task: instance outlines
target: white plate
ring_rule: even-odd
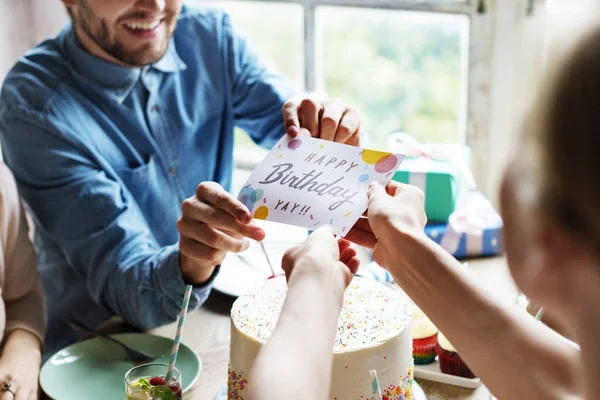
[[[238,297],[245,294],[254,289],[262,287],[264,283],[271,275],[271,271],[269,267],[265,256],[258,242],[253,242],[245,252],[237,254],[232,253],[228,253],[221,265],[221,270],[215,279],[213,285],[214,289],[233,297]],[[288,248],[297,244],[297,242],[265,242],[265,247],[274,268],[276,276],[284,273],[281,267],[281,261],[285,252]]]
[[[427,365],[415,365],[414,372],[415,378],[438,382],[451,385],[472,389],[476,389],[481,383],[480,378],[475,378],[471,379],[452,375],[441,372],[438,360],[436,358],[435,362]]]
[[[255,268],[245,263],[234,254],[229,253],[221,264],[220,272],[214,280],[213,285],[213,289],[233,297],[238,297],[245,294],[254,289],[262,286],[266,278],[261,275]]]

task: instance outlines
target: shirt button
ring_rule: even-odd
[[[174,166],[170,166],[168,170],[170,175],[173,175],[171,176],[175,175],[176,171],[176,168]]]
[[[153,114],[157,114],[159,110],[159,109],[158,105],[155,105],[151,107],[151,111]]]

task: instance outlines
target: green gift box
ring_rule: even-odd
[[[407,134],[397,133],[390,136],[389,151],[406,155],[399,168],[392,179],[396,181],[416,186],[422,189],[425,195],[425,211],[429,221],[446,222],[451,214],[455,211],[459,195],[465,191],[474,189],[474,181],[470,168],[470,148],[464,145],[454,144],[421,144]]]

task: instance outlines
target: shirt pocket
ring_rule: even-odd
[[[144,206],[152,195],[152,191],[158,184],[158,176],[156,156],[155,155],[151,155],[146,163],[133,168],[127,167],[115,168],[116,171],[126,188],[127,188],[143,211]]]
[[[153,154],[145,164],[132,168],[115,168],[124,185],[130,193],[142,213],[146,223],[154,237],[161,246],[173,244],[178,240],[178,234],[175,223],[180,216],[180,203],[175,194],[170,188],[170,184],[159,164],[157,157]]]

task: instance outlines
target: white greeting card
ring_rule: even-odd
[[[404,156],[396,154],[365,149],[304,136],[292,137],[285,134],[254,171],[238,195],[238,199],[247,206],[254,218],[315,229],[323,225],[331,225],[335,233],[344,237],[367,208],[368,202],[367,191],[370,183],[374,181],[386,186],[398,168]]]

